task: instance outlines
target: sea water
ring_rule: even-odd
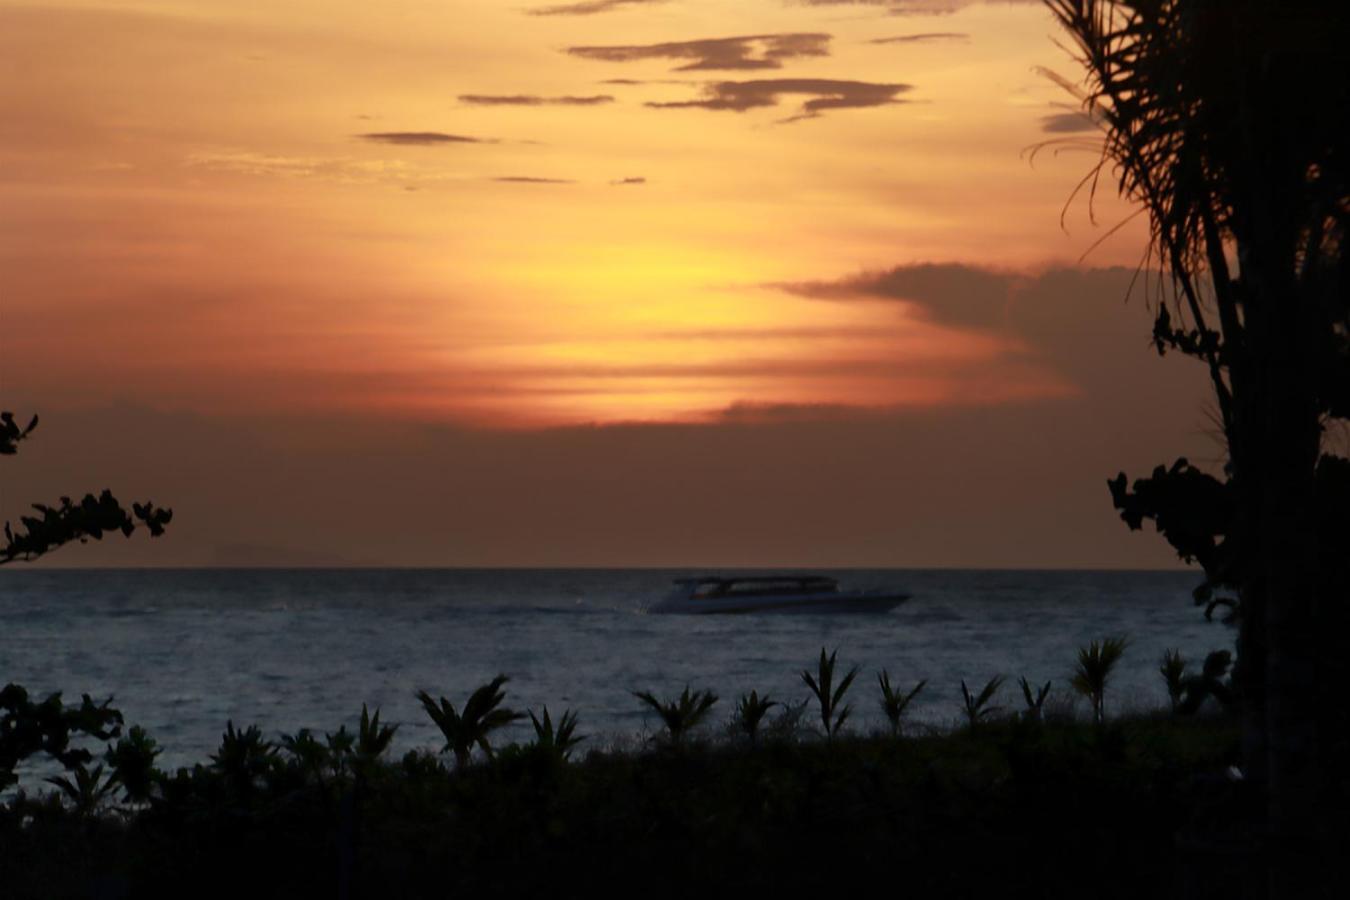
[[[838,651],[839,671],[859,667],[851,693],[853,729],[864,732],[884,726],[876,673],[888,669],[893,685],[928,681],[910,713],[916,724],[947,725],[960,718],[962,679],[975,690],[996,674],[1008,678],[994,702],[1011,711],[1023,705],[1016,678],[1053,682],[1051,697],[1067,703],[1075,651],[1094,638],[1125,636],[1130,644],[1107,693],[1108,712],[1164,706],[1167,698],[1157,666],[1165,649],[1176,648],[1197,665],[1210,650],[1233,648],[1233,629],[1206,621],[1190,599],[1195,572],[860,570],[829,572],[846,588],[898,588],[912,593],[912,600],[882,615],[673,616],[646,613],[676,577],[720,573],[654,570],[17,570],[9,567],[0,577],[0,681],[21,683],[34,695],[112,697],[129,724],[141,724],[164,748],[163,767],[207,761],[227,723],[259,725],[270,737],[308,727],[320,733],[355,723],[364,702],[398,727],[396,748],[438,748],[442,742],[414,696],[421,689],[460,705],[474,688],[500,673],[510,676],[505,704],[514,709],[576,710],[590,746],[633,744],[660,727],[631,692],[642,689],[669,697],[687,686],[718,693],[711,730],[725,724],[739,695],[752,690],[794,703],[809,696],[799,673],[815,666],[821,648]],[[527,720],[508,728],[501,739],[524,741],[533,733]]]

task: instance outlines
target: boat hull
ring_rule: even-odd
[[[661,614],[716,615],[778,614],[874,614],[887,612],[909,599],[909,594],[885,591],[855,591],[800,595],[796,596],[718,597],[698,599],[682,596],[669,598],[651,608],[649,612]]]

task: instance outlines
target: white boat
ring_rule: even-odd
[[[819,576],[767,575],[761,576],[685,578],[674,581],[676,587],[667,597],[649,609],[653,613],[704,614],[788,613],[814,614],[827,613],[878,613],[888,611],[908,599],[910,595],[892,590],[840,590],[836,579]]]

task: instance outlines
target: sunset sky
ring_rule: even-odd
[[[1144,290],[1125,297],[1145,243],[1142,217],[1101,239],[1131,213],[1107,179],[1094,203],[1064,204],[1095,158],[1081,146],[1096,134],[1039,66],[1077,76],[1040,2],[805,0],[389,0],[376,4],[334,0],[0,1],[0,406],[45,420],[22,454],[0,467],[0,518],[14,518],[28,502],[101,488],[174,507],[179,516],[164,540],[62,550],[52,564],[141,564],[1161,566],[1175,563],[1156,536],[1128,534],[1111,509],[1104,479],[1188,455],[1203,463],[1217,456],[1200,370],[1152,352]],[[1027,149],[1050,138],[1069,141],[1029,159]]]

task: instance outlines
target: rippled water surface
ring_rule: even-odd
[[[141,723],[165,748],[164,765],[203,761],[216,746],[226,721],[258,724],[271,733],[307,726],[323,731],[354,720],[364,701],[401,725],[397,741],[404,747],[437,745],[437,736],[412,695],[420,688],[461,701],[472,688],[499,672],[510,675],[508,702],[518,708],[575,708],[593,741],[632,736],[652,727],[630,690],[675,693],[685,685],[715,690],[724,698],[714,712],[727,717],[737,695],[752,688],[792,701],[806,696],[798,674],[824,647],[839,648],[840,663],[862,669],[853,692],[857,729],[880,727],[876,673],[885,666],[895,682],[930,681],[915,705],[918,720],[946,724],[959,713],[960,679],[979,683],[1000,672],[1010,678],[1000,698],[1011,706],[1022,702],[1014,681],[1020,674],[1065,689],[1076,648],[1095,637],[1126,634],[1131,642],[1109,700],[1125,706],[1156,705],[1165,699],[1156,664],[1164,649],[1176,646],[1190,658],[1233,645],[1230,629],[1206,622],[1189,600],[1193,573],[899,570],[832,572],[847,587],[900,587],[914,594],[910,602],[883,616],[649,616],[644,609],[665,593],[672,577],[698,573],[646,570],[215,570],[91,571],[20,570],[0,572],[0,682],[17,681],[36,693],[113,695],[130,723]]]

